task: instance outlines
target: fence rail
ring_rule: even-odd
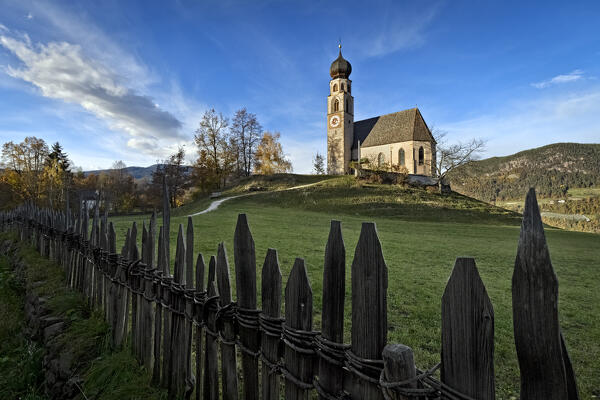
[[[168,388],[169,398],[238,399],[241,393],[244,399],[306,399],[315,396],[322,400],[347,399],[495,399],[494,356],[494,311],[473,258],[458,258],[442,297],[441,363],[426,371],[416,369],[411,348],[401,344],[387,344],[387,294],[388,272],[374,223],[363,223],[351,266],[352,311],[351,344],[343,344],[346,255],[340,222],[333,220],[324,255],[321,333],[313,330],[313,294],[303,259],[297,258],[284,287],[285,313],[281,317],[282,279],[276,250],[269,248],[262,267],[261,310],[257,300],[255,247],[246,215],[239,214],[234,237],[234,264],[237,299],[232,298],[229,261],[224,242],[218,245],[217,256],[209,257],[208,282],[204,282],[206,264],[202,253],[195,256],[192,220],[179,227],[171,276],[169,235],[170,211],[165,187],[161,227],[156,241],[157,220],[155,214],[142,226],[140,243],[135,221],[127,232],[123,248],[117,254],[115,226],[95,207],[90,230],[88,210],[81,208],[76,219],[69,211],[59,212],[26,205],[0,215],[1,230],[18,230],[21,240],[33,243],[41,253],[63,265],[69,286],[85,294],[91,306],[102,311],[111,327],[111,346],[117,350],[128,342],[136,359],[152,373],[152,384]],[[558,282],[550,260],[534,189],[527,196],[513,278],[513,305],[515,341],[521,374],[521,399],[579,399],[576,382],[558,320],[557,303]],[[440,379],[435,378],[438,367]]]

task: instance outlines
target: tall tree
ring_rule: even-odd
[[[152,190],[156,197],[160,198],[162,194],[162,185],[163,179],[166,179],[169,194],[171,207],[176,207],[181,204],[181,199],[186,189],[190,187],[190,175],[187,168],[184,164],[185,158],[185,148],[179,147],[177,151],[161,162],[158,163],[156,169],[152,174],[152,180],[151,184]]]
[[[242,108],[236,112],[233,118],[230,130],[231,136],[231,143],[237,153],[237,158],[238,174],[245,176],[250,176],[254,162],[256,148],[260,140],[260,136],[262,131],[262,127],[258,121],[255,114],[248,112],[246,108]]]
[[[324,156],[317,152],[314,157],[313,160],[313,167],[314,173],[318,175],[322,175],[325,174]]]
[[[114,210],[118,212],[129,212],[134,208],[136,201],[136,186],[132,175],[128,173],[126,164],[120,160],[115,162],[114,162],[108,174],[101,176],[101,184],[103,195],[106,200],[111,203]]]
[[[290,161],[286,159],[281,144],[279,143],[280,133],[276,133],[264,132],[255,154],[255,172],[258,174],[268,175],[278,173],[292,172],[292,166]]]
[[[49,151],[48,147],[43,139],[32,137],[26,137],[23,142],[16,144],[11,141],[4,144],[2,150],[2,163],[5,170],[2,176],[2,180],[11,187],[17,198],[21,201],[25,201],[32,200],[38,204],[44,194],[44,182],[43,178],[44,164]]]
[[[213,109],[205,111],[194,137],[198,150],[199,157],[196,162],[196,166],[197,171],[201,171],[206,175],[204,180],[213,184],[218,187],[224,184],[227,177],[231,172],[235,163],[236,158],[232,151],[232,147],[227,134],[228,119]],[[204,187],[205,191],[213,187]]]
[[[52,145],[51,151],[47,156],[45,160],[45,165],[43,177],[47,188],[47,194],[50,206],[62,209],[68,191],[72,180],[71,163],[59,142],[57,142]]]

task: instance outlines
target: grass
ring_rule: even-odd
[[[61,267],[42,257],[31,247],[21,243],[18,253],[26,266],[23,283],[16,280],[6,258],[0,258],[0,317],[3,322],[0,326],[0,399],[18,398],[31,400],[44,399],[41,393],[42,374],[41,365],[43,350],[38,344],[25,340],[22,333],[23,323],[23,306],[25,289],[33,290],[38,296],[48,297],[47,305],[51,316],[63,316],[68,324],[66,330],[54,339],[62,354],[68,353],[73,355],[74,365],[78,374],[84,377],[83,392],[87,395],[79,394],[78,398],[111,399],[166,399],[166,390],[150,388],[150,375],[134,359],[129,348],[113,353],[108,347],[109,327],[102,315],[90,310],[84,296],[67,288],[64,279],[64,272]],[[0,240],[8,239],[7,235],[1,234]]]
[[[33,400],[44,399],[41,388],[43,375],[42,370],[42,361],[43,351],[37,344],[24,338],[23,334],[24,320],[24,312],[23,307],[25,290],[22,283],[15,275],[7,258],[1,255],[0,260],[0,322],[0,373],[0,399],[20,399]],[[8,236],[1,234],[0,240],[5,240]]]
[[[596,187],[597,188],[591,187],[589,188],[570,188],[567,193],[569,197],[585,198],[592,197],[600,197],[600,188]]]
[[[439,362],[441,297],[457,256],[474,257],[495,309],[495,364],[498,400],[518,396],[519,373],[514,345],[512,321],[511,279],[519,234],[520,217],[516,214],[460,195],[442,196],[419,189],[357,184],[351,177],[341,177],[307,188],[283,192],[265,193],[234,199],[224,203],[214,212],[193,217],[196,241],[195,250],[203,253],[207,262],[210,255],[216,254],[217,244],[223,240],[228,250],[234,293],[233,236],[237,215],[246,212],[254,238],[259,270],[269,247],[277,249],[285,285],[295,257],[304,257],[313,291],[315,328],[319,329],[320,323],[324,247],[327,240],[330,219],[342,220],[347,255],[345,341],[350,341],[351,305],[351,285],[350,268],[362,221],[372,221],[376,223],[389,273],[388,294],[388,342],[403,343],[414,348],[417,366],[428,367]],[[600,324],[595,320],[600,313],[600,283],[598,279],[600,235],[564,231],[547,227],[546,234],[554,267],[559,279],[560,319],[577,377],[582,399],[600,391],[600,379],[596,373],[600,368]],[[127,228],[136,219],[140,225],[144,217],[114,219],[121,245]],[[178,224],[187,222],[185,217],[173,217],[171,229],[171,243],[175,243]]]

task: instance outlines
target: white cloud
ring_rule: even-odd
[[[156,106],[152,98],[142,95],[126,84],[128,79],[105,66],[101,61],[84,55],[80,46],[65,42],[51,42],[47,44],[33,44],[26,34],[20,38],[0,34],[0,44],[14,54],[23,64],[19,67],[8,67],[4,69],[8,75],[30,83],[39,88],[43,96],[81,105],[85,109],[106,122],[112,130],[128,133],[130,137],[126,145],[147,154],[158,154],[157,149],[160,140],[181,141],[187,138],[180,133],[182,123],[170,113]]]
[[[0,32],[5,31],[3,32],[7,32],[9,31],[7,27],[4,25],[0,23]]]
[[[425,29],[429,27],[441,9],[441,3],[436,3],[422,11],[407,10],[406,7],[398,7],[396,10],[388,12],[382,17],[381,22],[378,26],[378,30],[372,33],[363,31],[356,40],[363,43],[358,47],[365,49],[365,56],[380,56],[393,53],[403,49],[418,47],[424,44],[426,39]]]
[[[546,88],[550,86],[576,81],[582,79],[584,74],[582,70],[577,69],[567,74],[558,75],[548,80],[530,84],[534,87],[540,89]]]
[[[474,137],[479,137],[487,140],[486,157],[507,155],[523,150],[558,142],[600,143],[600,87],[596,86],[585,91],[574,93],[563,93],[521,101],[515,101],[502,107],[500,111],[473,119],[443,124],[439,124],[441,129],[448,132],[450,140],[467,140]]]
[[[31,12],[30,12],[26,15],[26,19],[30,20],[34,18]]]

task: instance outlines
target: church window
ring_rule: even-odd
[[[337,92],[338,90],[337,84],[334,84],[333,88],[333,92]]]
[[[351,84],[352,83],[348,82],[348,92],[351,93]]]
[[[400,166],[404,166],[405,164],[405,153],[404,149],[400,149],[399,152],[399,156],[398,154],[399,160],[399,164]]]
[[[418,159],[418,163],[419,165],[423,165],[424,163],[424,150],[422,146],[419,148]]]
[[[378,160],[378,167],[381,167],[385,165],[385,157],[384,153],[379,153],[377,160]]]
[[[341,91],[345,91],[345,88],[344,83],[341,83]]]
[[[339,105],[339,100],[337,99],[335,99],[333,109],[334,113],[335,112],[339,111],[340,103]]]

